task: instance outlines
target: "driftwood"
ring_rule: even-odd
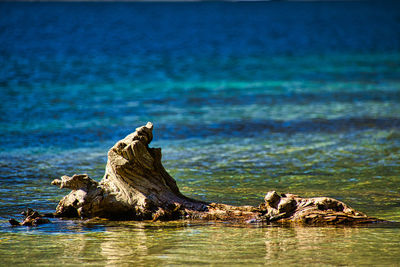
[[[45,214],[43,215],[38,212],[31,209],[32,208],[27,208],[27,210],[20,213],[25,216],[24,221],[20,222],[13,218],[9,220],[9,223],[13,226],[38,226],[38,225],[50,223],[50,220],[44,217],[53,217],[53,215]]]
[[[72,189],[72,191],[60,201],[56,209],[55,216],[62,217],[92,218],[97,217],[119,220],[164,220],[191,219],[227,221],[242,223],[292,223],[315,224],[351,224],[370,223],[379,221],[353,209],[342,202],[328,197],[304,198],[291,194],[278,194],[274,191],[268,192],[265,197],[265,201],[257,207],[247,206],[237,206],[199,201],[185,196],[181,193],[175,181],[164,168],[161,162],[161,149],[148,147],[153,137],[152,131],[153,127],[152,123],[146,123],[148,125],[137,128],[135,132],[118,141],[109,151],[105,174],[102,180],[98,182],[85,175],[64,176],[59,179],[55,179],[52,184],[64,188]]]

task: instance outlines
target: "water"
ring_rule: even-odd
[[[117,141],[148,121],[155,123],[153,146],[163,147],[163,163],[186,196],[238,205],[258,205],[267,191],[291,192],[304,196],[329,196],[339,199],[371,216],[400,222],[400,5],[394,1],[371,2],[168,3],[0,3],[0,257],[4,265],[31,263],[35,265],[90,264],[95,265],[184,265],[281,264],[349,265],[397,265],[400,261],[400,229],[397,225],[361,228],[305,228],[247,227],[191,222],[156,223],[140,222],[102,222],[91,224],[83,222],[54,220],[52,224],[33,228],[10,228],[7,223],[8,217],[18,217],[18,212],[28,206],[46,212],[54,211],[59,199],[67,193],[49,185],[53,179],[65,174],[86,173],[99,180],[103,176],[107,150]]]

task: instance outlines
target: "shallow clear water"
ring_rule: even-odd
[[[163,147],[163,164],[176,180],[183,193],[196,198],[239,205],[258,205],[267,191],[291,192],[303,196],[328,196],[337,198],[366,213],[387,220],[400,221],[400,7],[395,1],[372,2],[162,3],[0,3],[0,191],[0,256],[5,265],[22,264],[28,259],[37,265],[88,264],[98,265],[123,264],[157,265],[194,264],[309,264],[322,265],[395,264],[399,262],[400,229],[396,224],[389,227],[349,228],[246,228],[229,225],[179,222],[169,223],[108,223],[88,224],[72,221],[58,221],[36,228],[10,228],[6,220],[28,206],[43,211],[53,211],[58,201],[66,192],[50,186],[51,180],[65,174],[86,173],[99,180],[104,172],[107,150],[118,140],[149,120],[155,124],[155,137],[152,145]]]
[[[200,265],[231,266],[256,265],[297,265],[326,266],[349,265],[355,266],[364,265],[396,265],[398,261],[400,236],[397,228],[386,227],[376,228],[335,228],[311,227],[283,228],[279,227],[257,228],[246,228],[234,226],[175,223],[165,224],[132,222],[133,223],[119,223],[103,229],[74,225],[69,230],[56,234],[44,234],[45,226],[22,233],[9,233],[0,239],[0,254],[5,260],[4,265],[24,264],[28,258],[30,263],[41,265],[76,265],[80,264],[100,266],[120,265],[129,266]]]

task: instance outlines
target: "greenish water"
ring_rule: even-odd
[[[263,228],[243,227],[211,224],[207,225],[182,223],[147,223],[133,222],[131,223],[117,223],[107,226],[105,231],[85,226],[73,225],[69,227],[75,233],[43,234],[41,229],[28,231],[24,233],[10,233],[2,236],[0,240],[0,254],[3,266],[18,265],[25,265],[28,260],[31,265],[41,265],[61,266],[68,265],[121,266],[208,265],[216,266],[269,265],[345,266],[375,265],[382,266],[386,265],[395,266],[399,263],[400,246],[399,227],[347,228],[301,227],[291,228],[271,227]]]
[[[338,2],[187,3],[0,3],[0,266],[21,265],[124,265],[133,266],[186,265],[375,265],[399,266],[400,230],[398,223],[360,227],[303,227],[289,228],[254,225],[247,227],[225,224],[190,222],[151,223],[147,222],[89,222],[53,220],[52,224],[29,228],[8,226],[9,217],[21,218],[19,212],[29,206],[43,212],[52,212],[61,198],[68,192],[49,185],[54,178],[75,173],[86,173],[98,180],[103,176],[108,149],[117,141],[148,121],[155,124],[153,147],[163,147],[163,164],[175,179],[183,194],[199,199],[237,205],[259,205],[267,191],[290,192],[304,197],[325,196],[334,197],[373,217],[400,222],[400,35],[400,7],[397,1]]]

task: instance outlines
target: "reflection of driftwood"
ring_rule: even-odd
[[[363,214],[334,199],[324,197],[318,198],[303,198],[290,194],[279,195],[273,191],[269,192],[265,197],[265,202],[256,207],[248,206],[232,206],[224,204],[208,203],[189,198],[181,194],[174,179],[167,173],[161,162],[161,149],[148,147],[153,137],[152,132],[153,126],[150,122],[148,125],[137,128],[135,132],[116,143],[108,152],[108,160],[104,177],[99,183],[84,175],[64,176],[51,182],[61,188],[69,188],[73,190],[59,202],[55,215],[61,217],[78,217],[83,218],[100,217],[114,219],[147,220],[172,220],[181,218],[211,220],[243,222],[264,222],[269,223],[299,222],[307,224],[344,224],[367,223],[379,221]]]

